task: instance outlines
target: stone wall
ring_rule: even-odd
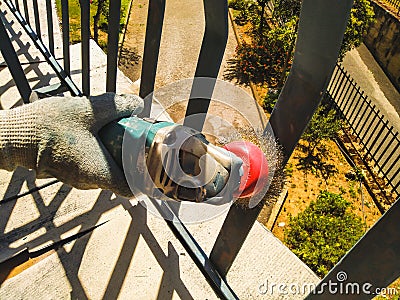
[[[370,27],[367,35],[363,41],[388,76],[396,88],[400,91],[400,21],[391,13],[371,0],[371,4],[373,7],[375,12],[376,22]]]

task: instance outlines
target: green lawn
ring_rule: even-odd
[[[80,9],[79,0],[69,0],[70,32],[70,40],[72,44],[77,43],[81,41],[81,34],[80,13]],[[107,25],[107,21],[102,15],[99,22],[99,46],[105,49],[107,42],[107,35],[106,31]],[[131,0],[121,0],[121,12],[120,25],[121,31],[123,27],[124,27],[127,13],[128,13],[129,4]],[[97,9],[97,5],[91,3],[90,8],[91,34],[93,37],[93,17],[95,14]],[[61,19],[61,0],[56,0],[57,14],[60,21]]]

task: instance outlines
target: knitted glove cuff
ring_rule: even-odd
[[[18,166],[23,166],[27,168],[36,169],[37,161],[37,139],[35,122],[36,124],[36,114],[32,113],[30,105],[24,105],[24,106],[8,110],[0,111],[0,168],[1,168],[11,171]]]

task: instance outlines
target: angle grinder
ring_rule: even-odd
[[[268,174],[268,164],[264,154],[259,148],[250,142],[244,141],[237,141],[218,147],[210,143],[203,134],[191,128],[179,124],[132,116],[111,123],[101,129],[99,133],[101,140],[116,162],[124,171],[131,189],[159,199],[165,196],[167,200],[203,202],[213,198],[222,198],[226,199],[250,197],[260,192],[267,182]]]

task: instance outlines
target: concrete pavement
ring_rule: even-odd
[[[346,70],[365,93],[373,102],[399,133],[400,131],[400,94],[392,84],[365,45],[363,44],[347,53],[342,63]]]

